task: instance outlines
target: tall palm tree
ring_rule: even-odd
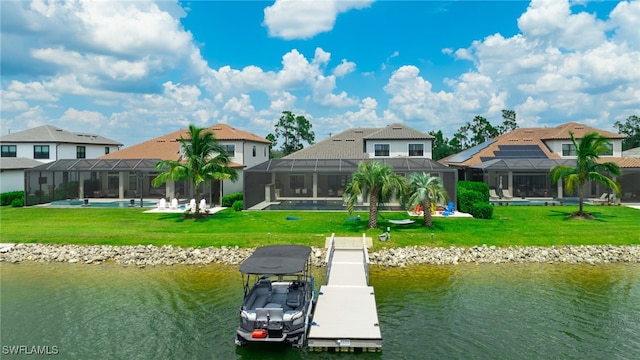
[[[609,152],[608,139],[595,132],[587,134],[576,142],[573,132],[569,132],[573,145],[576,150],[576,166],[557,166],[551,169],[550,175],[553,183],[557,183],[558,180],[563,179],[566,191],[572,193],[576,189],[579,197],[579,210],[575,215],[580,216],[584,216],[583,208],[584,194],[584,187],[587,181],[595,181],[603,184],[609,188],[614,190],[619,197],[621,193],[621,189],[619,184],[605,174],[620,176],[621,172],[619,166],[612,162],[597,163],[601,153]]]
[[[430,227],[432,226],[431,204],[433,202],[446,202],[448,198],[448,192],[445,190],[439,177],[431,176],[430,174],[424,173],[412,173],[409,178],[409,185],[407,193],[408,198],[407,202],[410,208],[419,205],[423,208],[423,225]]]
[[[157,187],[166,182],[171,180],[176,181],[190,179],[193,183],[196,194],[196,204],[195,213],[197,217],[199,213],[200,193],[198,190],[200,184],[207,181],[231,179],[233,181],[237,180],[238,176],[236,170],[228,166],[230,159],[228,154],[215,137],[213,133],[204,128],[199,128],[193,125],[189,125],[189,137],[186,139],[181,136],[180,141],[181,147],[184,153],[178,160],[162,160],[156,164],[156,168],[163,171],[152,180],[152,186]]]
[[[389,201],[394,195],[403,193],[406,186],[406,181],[402,176],[395,174],[390,166],[386,165],[381,165],[379,161],[367,162],[363,161],[358,164],[358,170],[352,174],[351,182],[346,186],[343,197],[346,201],[349,213],[352,213],[359,196],[368,197],[369,201],[369,215],[368,228],[377,228],[378,205]]]

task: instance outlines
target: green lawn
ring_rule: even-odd
[[[323,246],[325,237],[334,233],[339,236],[360,236],[364,232],[375,239],[375,248],[419,245],[440,246],[469,246],[486,244],[499,246],[522,245],[551,245],[640,244],[640,210],[619,206],[586,206],[585,210],[594,214],[597,220],[568,219],[566,215],[577,210],[577,206],[497,206],[492,220],[433,217],[434,228],[421,227],[421,218],[416,218],[416,223],[408,225],[389,224],[385,219],[402,219],[408,217],[403,212],[382,212],[378,229],[366,230],[368,212],[360,212],[362,220],[358,222],[347,221],[347,212],[286,212],[266,211],[236,212],[228,209],[201,220],[182,219],[180,214],[156,213],[146,214],[140,208],[114,209],[81,209],[21,208],[1,207],[0,212],[0,242],[27,242],[124,245],[147,244],[203,247],[210,246],[228,246],[253,247],[271,243],[292,243]],[[386,242],[376,241],[387,226],[391,227],[391,239]],[[299,217],[301,220],[285,220],[288,215]]]

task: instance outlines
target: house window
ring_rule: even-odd
[[[34,159],[49,159],[49,145],[34,145]]]
[[[601,154],[598,155],[608,156],[612,156],[613,154],[613,145],[612,143],[608,143],[604,145],[608,149],[599,153]]]
[[[562,156],[576,156],[577,154],[575,146],[572,144],[563,144],[562,147]]]
[[[109,154],[110,152],[110,148],[109,147],[105,147],[105,154]]]
[[[255,157],[256,157],[257,149],[255,145],[253,145],[252,150],[252,156]]]
[[[409,144],[408,147],[408,152],[409,156],[417,156],[421,157],[424,156],[424,145],[422,144]]]
[[[231,144],[232,145],[222,145],[223,148],[230,158],[234,157],[235,155],[235,145]]]
[[[374,146],[375,156],[389,156],[389,144],[375,144]]]
[[[86,147],[84,146],[77,146],[76,149],[76,158],[79,159],[85,159],[86,157]]]
[[[2,145],[1,148],[1,157],[17,157],[17,146],[15,145]]]

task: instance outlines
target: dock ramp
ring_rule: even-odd
[[[309,330],[308,343],[310,350],[317,351],[326,351],[331,350],[348,352],[357,350],[368,351],[382,351],[382,338],[378,319],[374,288],[368,285],[369,279],[369,263],[367,246],[371,246],[371,238],[364,237],[336,237],[332,235],[327,241],[327,284],[321,286],[314,312],[312,325]]]

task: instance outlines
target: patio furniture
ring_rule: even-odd
[[[510,190],[506,189],[505,189],[503,190],[502,191],[502,198],[509,200],[513,198],[513,196],[511,194]]]
[[[490,200],[496,200],[500,199],[500,198],[496,192],[496,190],[494,189],[490,189]]]

